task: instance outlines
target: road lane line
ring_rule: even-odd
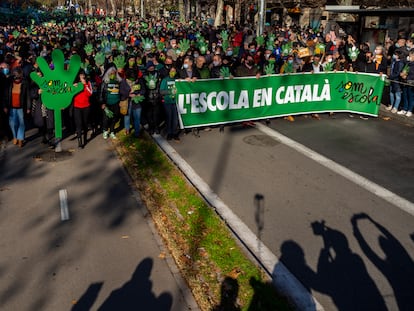
[[[259,262],[271,278],[278,291],[288,297],[291,302],[296,306],[298,310],[309,311],[324,311],[324,308],[298,280],[270,250],[266,245],[259,241],[257,237],[244,223],[212,190],[209,186],[175,150],[161,135],[154,135],[153,138],[163,150],[198,190],[210,205],[214,207],[219,215],[227,224],[234,233]]]
[[[60,208],[61,216],[61,221],[64,221],[69,220],[69,214],[67,198],[67,191],[66,189],[62,189],[60,190],[59,191]]]
[[[256,128],[265,134],[276,139],[282,143],[322,165],[354,183],[377,196],[406,212],[413,216],[414,216],[414,203],[401,197],[385,188],[375,183],[356,173],[316,152],[276,131],[258,122],[256,124]]]

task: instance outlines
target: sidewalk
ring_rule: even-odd
[[[104,141],[101,135],[94,138],[82,150],[77,148],[77,141],[71,136],[62,141],[63,153],[57,153],[40,143],[40,137],[30,138],[37,130],[29,130],[27,134],[28,141],[22,149],[9,142],[6,147],[2,144],[0,151],[0,243],[3,256],[0,260],[0,269],[2,273],[0,280],[0,291],[5,293],[11,288],[16,288],[14,294],[1,302],[3,310],[25,310],[35,306],[40,310],[119,310],[127,304],[143,310],[199,310],[190,290],[181,276],[173,260],[165,250],[145,207],[140,200],[139,194],[132,190],[130,180],[109,141]],[[63,212],[61,193],[64,189],[67,195],[67,211]]]
[[[407,126],[414,127],[414,116],[408,117],[407,117],[403,115],[399,115],[396,113],[391,113],[391,111],[386,110],[386,106],[382,104],[381,104],[380,108],[379,115],[380,118],[389,117],[391,122],[391,120],[392,120]]]

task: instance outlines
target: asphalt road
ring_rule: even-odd
[[[337,171],[328,168],[280,141],[267,135],[255,128],[239,126],[227,126],[223,134],[216,128],[211,131],[200,131],[200,137],[189,134],[185,135],[180,143],[173,144],[174,149],[233,211],[264,243],[312,293],[326,310],[411,310],[414,284],[414,219],[412,214],[400,209],[396,203],[398,197],[414,202],[413,128],[392,120],[375,119],[363,120],[356,116],[352,118],[345,114],[338,114],[333,117],[323,115],[321,121],[298,116],[292,123],[282,119],[272,120],[270,127],[382,187],[378,194],[391,192],[396,195],[386,200],[344,177]],[[258,219],[258,209],[262,215]]]
[[[90,142],[83,151],[77,149],[75,140],[63,140],[64,153],[57,154],[40,143],[39,137],[29,142],[21,150],[9,143],[0,153],[0,311],[65,310],[79,311],[100,310],[198,310],[196,304],[180,279],[177,269],[170,266],[171,258],[163,249],[159,239],[150,224],[145,207],[140,203],[138,195],[132,192],[127,176],[110,145],[99,136]],[[67,205],[60,194],[67,193]],[[66,205],[68,212],[63,214]]]

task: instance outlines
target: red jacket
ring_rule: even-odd
[[[90,82],[86,82],[88,83],[84,84],[84,88],[82,92],[78,93],[74,98],[73,104],[75,108],[86,108],[90,106],[90,102],[89,99],[92,94],[92,86]]]

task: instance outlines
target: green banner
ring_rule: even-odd
[[[385,77],[374,74],[343,72],[327,72],[323,73],[309,73],[263,76],[259,78],[252,77],[198,80],[194,82],[176,80],[177,98],[177,105],[180,117],[180,128],[187,128],[277,117],[291,115],[331,112],[349,112],[377,117],[381,101]]]

